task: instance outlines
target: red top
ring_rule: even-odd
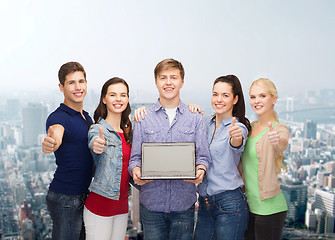
[[[122,162],[123,160],[122,168],[120,190],[120,195],[119,200],[113,200],[102,196],[94,192],[90,192],[86,200],[85,205],[88,210],[93,213],[97,215],[107,217],[122,214],[128,213],[128,196],[129,180],[130,176],[128,172],[128,168],[131,150],[131,145],[127,144],[123,133],[118,133],[122,140],[122,151],[123,157]]]

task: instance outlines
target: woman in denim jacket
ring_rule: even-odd
[[[127,170],[129,164],[129,160],[131,148],[130,141],[132,125],[129,116],[131,109],[129,103],[129,87],[125,80],[115,77],[106,82],[103,86],[101,91],[100,102],[94,113],[95,124],[91,126],[88,135],[88,145],[91,150],[96,165],[95,176],[89,188],[90,192],[85,203],[84,216],[84,220],[86,232],[86,239],[97,239],[101,240],[124,239],[126,234],[128,215],[128,198],[129,174]]]

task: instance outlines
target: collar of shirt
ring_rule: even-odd
[[[224,126],[230,125],[232,121],[232,117],[229,118],[225,119],[224,119],[221,121],[219,125],[222,123]],[[210,125],[215,124],[215,120],[216,116],[215,115],[211,118],[210,123]]]
[[[113,132],[116,133],[116,132],[105,119],[102,119],[98,122],[105,127],[109,132]]]
[[[181,114],[184,113],[187,109],[188,111],[188,108],[180,99],[179,104],[177,107],[177,112],[178,110]],[[158,99],[154,106],[153,110],[156,112],[162,109],[166,109],[160,104],[159,99]]]
[[[60,104],[60,109],[63,111],[68,113],[72,116],[74,116],[79,113],[80,115],[81,113],[69,107],[63,103]],[[83,112],[83,113],[85,117],[88,116],[88,111],[87,113],[84,109]]]

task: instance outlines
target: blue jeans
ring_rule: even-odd
[[[222,239],[233,240],[243,239],[244,233],[247,227],[248,221],[248,207],[246,198],[241,189],[242,188],[237,188],[237,189],[206,197],[199,197],[199,205],[198,216],[195,233],[195,240],[224,240]]]
[[[52,239],[55,240],[85,240],[85,231],[83,221],[83,208],[86,198],[86,194],[76,195],[66,195],[54,192],[49,190],[46,197],[47,207],[53,222]]]
[[[159,212],[155,211],[151,211],[142,205],[141,204],[140,210],[141,218],[143,229],[144,240],[192,240],[192,238],[194,227],[194,214],[195,210],[194,205],[189,209],[185,211]]]

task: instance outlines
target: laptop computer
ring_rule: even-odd
[[[142,143],[142,169],[141,167],[142,180],[169,179],[196,179],[195,166],[195,142],[187,142],[185,143]]]

